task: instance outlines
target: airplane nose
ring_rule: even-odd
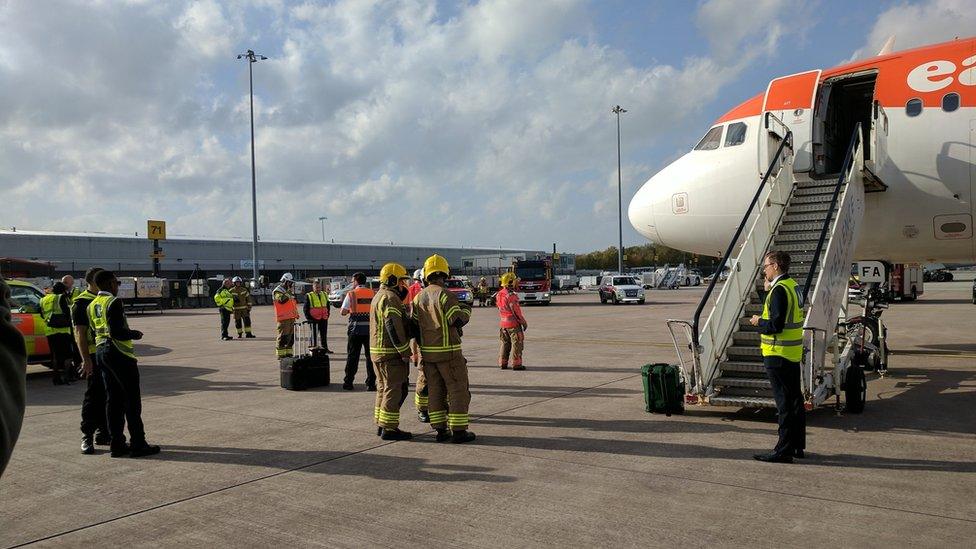
[[[653,209],[653,201],[651,180],[640,188],[631,201],[628,207],[628,217],[631,224],[637,232],[649,240],[656,242],[660,242],[660,238],[655,221]]]

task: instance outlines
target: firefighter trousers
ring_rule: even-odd
[[[430,426],[436,429],[442,429],[448,427],[454,431],[467,430],[469,422],[469,406],[471,397],[469,389],[468,373],[466,359],[459,355],[444,361],[434,362],[424,361],[423,366],[429,393],[429,406]]]
[[[248,308],[238,309],[235,308],[233,312],[235,327],[239,337],[245,333],[252,334],[250,312]]]
[[[294,329],[295,319],[278,321],[277,326],[277,334],[276,349],[277,357],[280,358],[293,356],[294,334]]]
[[[376,399],[374,409],[375,420],[377,425],[386,429],[398,429],[400,418],[400,410],[409,389],[409,364],[401,358],[397,357],[374,362],[377,379]]]
[[[516,367],[522,365],[522,356],[524,345],[524,333],[520,325],[513,328],[501,328],[499,337],[501,341],[499,359],[499,366],[505,369],[509,364],[509,357],[511,357],[511,366]]]
[[[428,411],[429,401],[429,394],[427,382],[422,363],[418,345],[416,339],[412,339],[410,345],[411,345],[412,355],[411,359],[418,372],[417,379],[415,386],[415,391],[414,402],[417,410],[424,412]]]

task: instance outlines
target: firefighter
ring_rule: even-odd
[[[317,280],[313,281],[312,291],[307,294],[303,310],[306,321],[311,324],[311,338],[310,342],[312,347],[317,346],[319,337],[321,334],[321,347],[329,354],[334,353],[328,347],[327,337],[328,325],[328,321],[330,314],[330,306],[327,293],[321,290],[321,283]]]
[[[291,273],[283,273],[279,284],[272,292],[277,325],[276,354],[279,359],[293,356],[294,334],[295,320],[299,317],[297,301],[293,293],[294,280]]]
[[[524,342],[524,332],[527,328],[527,323],[521,310],[518,296],[514,288],[516,280],[515,273],[507,272],[501,276],[500,281],[502,288],[495,297],[500,316],[500,326],[499,335],[501,342],[499,358],[499,368],[508,370],[509,362],[509,355],[511,355],[512,370],[526,370],[522,360],[522,354]]]
[[[756,460],[767,462],[792,463],[793,458],[803,458],[805,447],[805,419],[804,396],[802,391],[800,363],[803,355],[803,333],[804,313],[801,306],[796,281],[789,276],[791,257],[785,251],[774,251],[766,254],[763,265],[763,271],[768,291],[761,315],[751,316],[750,323],[759,328],[761,352],[766,373],[771,385],[776,403],[779,439],[772,452],[753,455]]]
[[[419,420],[424,423],[430,423],[428,410],[429,402],[429,393],[425,375],[421,362],[421,357],[417,339],[415,337],[410,339],[411,355],[411,360],[413,365],[417,370],[417,380],[415,386],[415,392],[414,401]],[[410,285],[405,303],[408,314],[412,314],[412,305],[413,299],[423,290],[423,269],[416,269],[413,275],[414,282]]]
[[[95,445],[107,445],[111,442],[106,419],[106,398],[104,382],[96,360],[96,341],[87,312],[88,305],[94,300],[98,291],[94,278],[102,269],[97,266],[87,269],[84,279],[88,288],[77,296],[72,304],[71,315],[74,328],[74,336],[77,346],[80,350],[82,366],[82,377],[86,379],[86,388],[81,410],[81,430],[83,434],[81,448],[83,454],[90,455],[95,453]]]
[[[426,259],[423,270],[427,286],[413,301],[412,317],[419,325],[419,344],[429,391],[429,408],[430,424],[437,430],[436,441],[443,442],[465,443],[475,439],[474,433],[468,431],[470,397],[467,365],[461,349],[461,329],[470,319],[470,309],[459,302],[453,293],[443,288],[449,273],[448,261],[437,253]]]
[[[376,377],[369,350],[369,306],[375,293],[366,285],[367,279],[364,273],[358,272],[353,275],[355,286],[346,294],[340,310],[340,315],[349,317],[347,332],[347,354],[343,390],[354,390],[353,382],[359,367],[359,360],[361,351],[365,353],[367,371],[366,380],[366,391],[376,391]]]
[[[478,285],[475,290],[478,300],[480,307],[486,307],[489,295],[489,289],[487,283],[486,277],[481,277]]]
[[[396,263],[388,263],[381,268],[380,275],[381,288],[371,299],[369,317],[369,350],[377,376],[377,392],[374,413],[379,435],[385,440],[406,440],[412,438],[412,433],[399,430],[400,410],[409,390],[410,350],[408,334],[404,325],[406,311],[402,301],[409,293],[406,286],[407,272],[403,266]]]
[[[222,286],[216,293],[214,297],[214,301],[219,310],[220,316],[221,340],[225,341],[234,339],[228,335],[228,331],[230,320],[234,310],[234,298],[231,292],[231,280],[225,277],[222,282]]]
[[[71,344],[72,330],[70,316],[70,301],[65,292],[67,287],[61,282],[57,282],[53,284],[51,293],[40,299],[41,315],[46,325],[46,335],[52,356],[53,382],[56,386],[69,383],[72,378],[70,371],[73,361],[73,353]]]
[[[250,313],[252,306],[252,300],[250,292],[239,275],[233,278],[233,286],[230,290],[233,300],[233,312],[235,327],[239,338],[243,337],[250,338],[255,338],[252,332]]]
[[[89,322],[96,335],[96,360],[101,371],[106,390],[106,415],[111,438],[111,457],[141,457],[159,453],[161,447],[147,444],[141,414],[141,402],[139,376],[136,357],[132,341],[142,339],[142,332],[129,329],[121,300],[116,297],[120,283],[112,272],[103,270],[95,275],[95,284],[100,290],[88,307]],[[127,425],[130,441],[126,444],[124,430]]]

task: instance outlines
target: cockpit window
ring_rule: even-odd
[[[746,136],[747,125],[741,122],[735,122],[737,123],[730,124],[726,133],[725,142],[725,147],[735,146],[744,143]]]
[[[721,141],[723,126],[717,126],[710,129],[706,135],[702,139],[695,147],[694,150],[713,150],[719,148]]]

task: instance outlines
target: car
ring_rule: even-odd
[[[954,280],[953,273],[943,266],[929,266],[923,270],[923,282],[950,282]]]
[[[692,269],[687,271],[684,278],[681,282],[683,286],[698,286],[702,284],[703,277],[700,271],[696,269]]]
[[[610,302],[614,304],[625,303],[634,303],[641,304],[645,303],[644,287],[632,276],[620,275],[609,275],[603,277],[599,288],[600,302],[604,303]]]
[[[450,278],[445,281],[445,288],[454,294],[460,302],[465,303],[469,305],[473,305],[474,299],[474,293],[466,280],[457,278]]]
[[[27,352],[27,362],[33,364],[41,364],[50,368],[52,366],[50,349],[46,335],[47,326],[41,316],[40,300],[45,296],[44,292],[32,284],[16,280],[6,280],[11,292],[11,320],[15,327],[24,336]]]
[[[351,289],[355,287],[355,283],[353,282],[341,288],[333,291],[328,294],[328,302],[335,308],[341,308],[342,303],[346,295]],[[367,284],[374,292],[378,291],[380,287],[380,282],[378,277],[375,277],[368,279]]]

